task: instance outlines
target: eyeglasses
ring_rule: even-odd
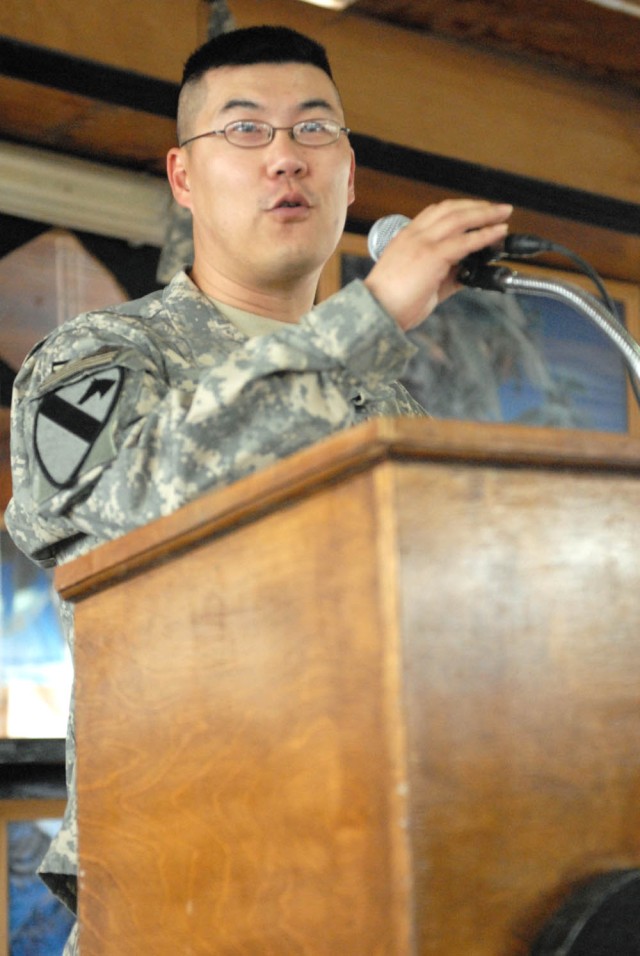
[[[252,120],[243,120],[233,121],[220,130],[214,130],[188,138],[181,143],[181,147],[198,139],[211,136],[223,136],[232,145],[243,148],[258,148],[268,145],[273,139],[276,131],[287,131],[291,138],[301,145],[311,147],[318,147],[330,145],[338,140],[341,133],[348,135],[351,130],[342,126],[336,121],[328,119],[303,120],[290,127],[274,127],[267,122]]]

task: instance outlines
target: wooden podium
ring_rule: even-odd
[[[525,954],[542,924],[575,883],[596,873],[640,863],[640,442],[623,436],[417,420],[377,420],[323,442],[89,554],[56,572],[61,593],[76,602],[81,956],[201,956],[513,956]]]

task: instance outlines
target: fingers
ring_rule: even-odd
[[[513,208],[510,204],[494,203],[485,200],[469,199],[453,199],[434,204],[426,208],[416,215],[412,222],[417,226],[430,223],[435,224],[439,222],[461,222],[467,219],[475,220],[479,223],[483,221],[499,221],[509,217]]]
[[[437,244],[448,243],[448,249],[459,253],[461,257],[479,249],[491,241],[490,236],[503,236],[507,230],[507,222],[513,210],[511,204],[495,204],[483,201],[471,200],[449,200],[422,210],[405,230],[409,237],[430,247]]]

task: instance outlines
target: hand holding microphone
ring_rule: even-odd
[[[476,200],[450,200],[428,207],[411,220],[404,221],[404,217],[392,217],[396,222],[390,224],[393,235],[373,235],[370,245],[372,257],[383,254],[364,282],[375,297],[405,331],[422,322],[437,305],[460,287],[455,277],[461,260],[473,253],[502,241],[507,233],[507,222],[512,212],[512,206]]]
[[[456,279],[463,285],[474,286],[476,277],[485,271],[488,264],[498,258],[502,258],[509,243],[515,238],[516,240],[527,239],[535,243],[533,250],[536,254],[540,251],[543,241],[534,237],[509,235],[504,243],[486,247],[465,257],[458,265],[456,272]],[[368,234],[368,250],[371,257],[376,263],[387,246],[397,233],[411,222],[410,218],[402,214],[390,214],[375,221]]]

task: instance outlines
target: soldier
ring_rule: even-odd
[[[364,283],[357,280],[314,308],[318,275],[338,243],[354,193],[354,159],[339,97],[324,50],[310,39],[284,28],[256,27],[215,36],[192,55],[185,67],[178,109],[178,146],[168,151],[167,170],[175,201],[192,212],[194,259],[191,270],[179,272],[164,290],[130,303],[80,316],[64,324],[31,352],[17,378],[14,391],[12,457],[14,495],[7,512],[7,525],[18,546],[44,566],[63,563],[106,541],[173,510],[209,490],[234,481],[332,433],[377,415],[410,415],[424,412],[396,382],[413,350],[405,334],[456,288],[455,266],[465,256],[504,237],[511,207],[470,200],[448,201],[425,209],[393,240]],[[61,831],[43,863],[43,878],[75,911],[76,855],[73,719],[68,740],[69,803]],[[62,615],[72,641],[72,615],[65,604]],[[74,931],[65,952],[78,952]]]

